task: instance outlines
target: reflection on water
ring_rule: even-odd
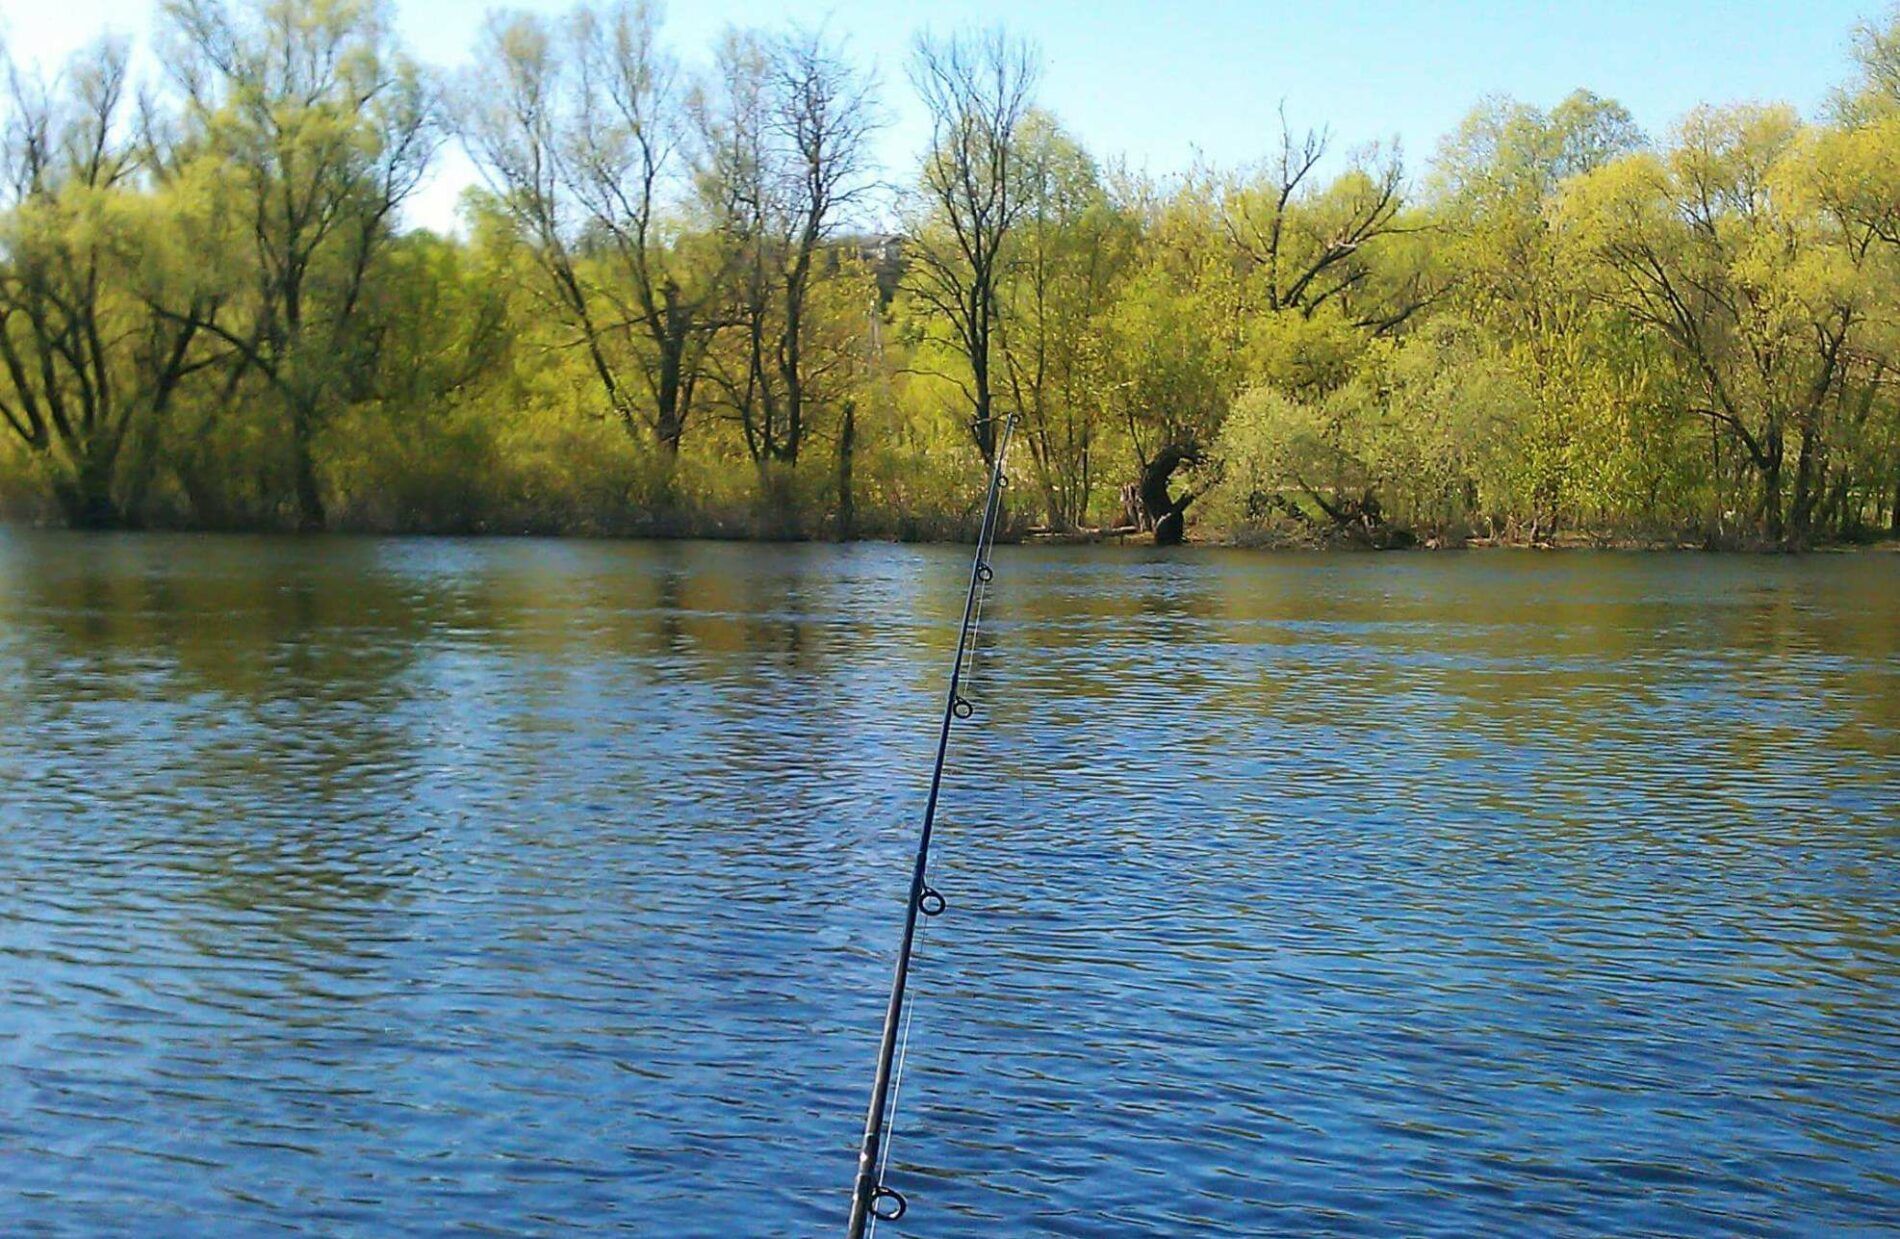
[[[916,1234],[1873,1233],[1899,1222],[1900,557],[1327,556],[1002,551],[976,681],[980,724],[957,743],[936,880],[953,906],[928,932],[894,1170]],[[841,1225],[937,705],[967,562],[957,549],[71,537],[0,533],[0,1230],[407,1232],[825,1233]]]

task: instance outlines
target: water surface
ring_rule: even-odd
[[[973,692],[979,713],[954,744],[935,879],[952,904],[925,937],[891,1179],[913,1202],[899,1233],[924,1235],[1879,1234],[1900,1222],[1900,556],[1308,555],[1001,550]],[[840,1231],[966,562],[959,549],[67,536],[0,532],[0,1233],[826,1234]]]

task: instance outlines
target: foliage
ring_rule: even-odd
[[[882,118],[876,82],[825,34],[732,30],[694,67],[667,45],[658,10],[639,0],[585,0],[564,16],[492,15],[474,71],[445,82],[395,41],[385,0],[164,0],[161,77],[135,83],[127,47],[106,41],[47,78],[12,67],[0,107],[0,507],[76,525],[925,538],[967,533],[1002,418],[1017,419],[1011,523],[1063,532],[1194,519],[1202,537],[1365,541],[1627,537],[1786,545],[1900,532],[1900,14],[1855,30],[1852,70],[1819,118],[1770,105],[1700,108],[1653,141],[1616,102],[1581,91],[1547,109],[1487,99],[1411,174],[1392,150],[1335,151],[1328,132],[1281,125],[1257,164],[1156,182],[1104,163],[1036,102],[1037,55],[1001,31],[919,38],[910,69],[932,133],[908,179],[873,166],[868,145]],[[456,238],[402,228],[404,206],[450,140],[483,171]]]

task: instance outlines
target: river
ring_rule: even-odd
[[[984,615],[972,719],[954,739],[933,881],[950,903],[924,936],[890,1178],[912,1209],[887,1235],[1881,1234],[1900,1220],[1900,554],[1787,557],[1497,552],[1389,556],[1003,548]],[[512,1234],[822,1235],[841,1232],[968,553],[949,548],[69,535],[0,530],[0,1232],[427,1235],[462,1226]]]

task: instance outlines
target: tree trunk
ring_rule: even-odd
[[[658,444],[667,456],[675,458],[679,455],[681,442],[683,435],[683,427],[677,415],[669,413],[662,416],[657,429]]]
[[[301,533],[322,532],[328,523],[314,468],[313,449],[313,418],[307,409],[299,409],[293,415],[294,484],[297,507],[296,532]]]
[[[996,435],[992,417],[992,402],[985,377],[977,379],[972,430],[983,461],[986,466],[993,464],[996,445]]]
[[[200,529],[227,529],[234,526],[233,511],[225,489],[226,479],[220,474],[212,454],[199,444],[176,462],[175,471],[186,496],[194,526]]]
[[[1806,542],[1812,530],[1814,509],[1823,479],[1819,472],[1817,436],[1813,428],[1804,426],[1800,436],[1800,454],[1797,463],[1790,522],[1794,538]]]
[[[804,406],[804,373],[802,365],[802,329],[803,287],[802,280],[794,280],[788,286],[786,302],[786,322],[781,338],[779,371],[784,387],[785,425],[785,442],[782,460],[795,466],[802,439]],[[846,421],[850,421],[851,415],[847,404]],[[841,457],[845,452],[841,440]]]
[[[683,419],[681,409],[681,360],[670,352],[660,360],[660,379],[655,421],[655,431],[659,446],[669,457],[677,457],[683,435]]]
[[[1171,498],[1168,487],[1170,479],[1180,466],[1200,462],[1200,450],[1195,444],[1169,444],[1143,467],[1138,484],[1141,501],[1153,525],[1155,546],[1177,546],[1184,541],[1185,529],[1184,511],[1195,496],[1192,491],[1177,499]]]
[[[97,452],[88,452],[83,459],[76,477],[55,484],[55,496],[69,527],[84,530],[100,530],[120,528],[124,524],[122,515],[111,494],[112,468],[110,461],[99,460]]]
[[[1783,450],[1781,437],[1778,431],[1772,431],[1766,438],[1766,459],[1760,468],[1763,487],[1762,507],[1764,532],[1769,541],[1778,545],[1783,541],[1785,534],[1782,503],[1781,478]]]
[[[1141,499],[1141,489],[1138,482],[1131,482],[1123,485],[1120,494],[1122,513],[1121,526],[1131,527],[1144,532],[1152,529],[1152,522]]]
[[[676,305],[676,294],[669,283],[666,293],[665,334],[656,342],[659,349],[657,395],[654,426],[659,446],[670,458],[678,456],[691,397],[693,376],[688,373],[687,362],[690,322],[685,311]]]
[[[853,474],[855,443],[855,404],[851,400],[844,403],[838,446],[837,484],[838,488],[838,511],[836,536],[841,541],[848,541],[855,537],[855,504],[853,490]]]

